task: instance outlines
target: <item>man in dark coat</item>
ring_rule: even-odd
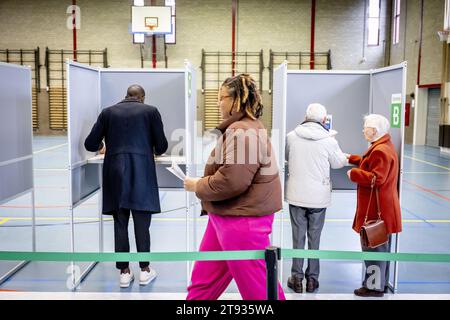
[[[115,252],[129,252],[128,225],[131,210],[133,217],[136,242],[138,252],[150,252],[150,237],[149,230],[152,214],[161,212],[155,165],[154,154],[159,155],[164,153],[168,147],[160,114],[156,107],[144,104],[145,96],[144,89],[138,85],[133,85],[128,88],[126,98],[114,106],[103,109],[85,142],[85,147],[88,151],[95,152],[106,148],[103,169],[103,214],[113,215],[114,221]],[[128,287],[134,278],[127,262],[117,262],[116,267],[121,270],[120,287]],[[156,272],[149,267],[149,262],[140,262],[140,285],[146,285],[156,277]]]

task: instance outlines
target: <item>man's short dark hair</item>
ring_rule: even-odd
[[[145,91],[140,85],[134,84],[130,86],[129,86],[127,90],[127,93],[126,98],[141,98],[145,97]]]

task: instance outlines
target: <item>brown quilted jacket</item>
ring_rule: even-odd
[[[244,117],[226,126],[226,131],[219,139],[215,149],[211,153],[204,171],[204,177],[199,180],[197,184],[196,194],[202,204],[202,214],[211,213],[230,216],[261,216],[271,214],[281,210],[282,204],[281,186],[277,164],[267,132],[261,121],[252,119],[248,117]]]

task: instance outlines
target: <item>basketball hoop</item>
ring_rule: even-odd
[[[442,30],[438,31],[438,34],[440,41],[447,41],[448,43],[449,39],[449,30]]]

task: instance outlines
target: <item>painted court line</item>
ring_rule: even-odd
[[[436,192],[435,192],[432,190],[419,185],[404,179],[403,180],[403,181],[425,192],[430,193],[448,202],[450,202],[450,198],[447,197]]]
[[[434,227],[434,225],[426,221],[426,219],[422,217],[418,214],[416,214],[410,210],[404,207],[401,208],[402,212],[403,212],[407,213],[420,220],[421,220],[426,223],[431,227]]]
[[[49,151],[60,148],[61,147],[69,145],[67,144],[69,143],[64,143],[62,144],[61,144],[47,148],[43,149],[33,152],[33,154],[37,154]]]
[[[35,208],[39,209],[50,208],[70,208],[70,206],[68,205],[35,205]],[[0,208],[31,208],[31,206],[29,205],[0,205]],[[82,204],[78,207],[88,206],[92,206],[99,205],[96,203],[85,203],[83,204]]]
[[[67,187],[61,186],[47,186],[41,185],[43,186],[35,186],[35,189],[68,189]]]
[[[436,164],[423,160],[408,156],[405,155],[404,157],[408,159],[409,159],[419,162],[423,163],[436,167],[450,171],[450,168],[448,167]]]
[[[0,225],[1,225],[11,220],[11,218],[2,218],[0,221]]]
[[[449,172],[430,172],[422,171],[424,172],[416,171],[406,171],[402,173],[407,174],[439,174],[446,175],[450,174],[450,170]]]

